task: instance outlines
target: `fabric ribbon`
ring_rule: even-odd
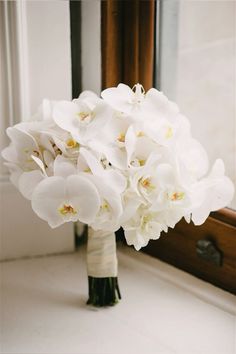
[[[96,231],[89,227],[88,233],[87,254],[87,269],[88,275],[96,278],[117,277],[118,271],[118,264],[116,252],[116,240],[114,232],[100,230]]]

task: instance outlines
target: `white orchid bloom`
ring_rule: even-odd
[[[158,211],[165,211],[173,213],[173,216],[176,212],[176,219],[174,216],[174,220],[180,220],[180,213],[183,217],[191,204],[189,186],[184,184],[184,180],[182,181],[180,176],[174,166],[164,163],[160,163],[157,167],[153,176],[154,177],[148,177],[152,180],[149,182],[154,184],[154,191],[158,191],[153,193],[157,197],[152,200],[151,210]],[[170,223],[167,225],[172,227]],[[143,181],[141,178],[141,185]],[[174,221],[174,225],[175,223],[178,221]]]
[[[93,154],[88,150],[84,148],[82,148],[81,147],[79,161],[81,156],[86,162],[87,166],[87,170],[91,172],[93,175],[98,177],[107,185],[117,193],[119,194],[123,193],[126,187],[127,183],[126,179],[122,173],[120,171],[113,168],[106,169],[99,159]]]
[[[58,155],[52,163],[51,169],[46,168],[45,163],[37,157],[32,157],[39,168],[39,170],[35,170],[30,172],[26,172],[21,175],[19,179],[19,189],[23,196],[28,199],[31,200],[34,191],[38,184],[43,180],[51,176],[58,176],[66,178],[68,176],[77,174],[78,170],[75,164],[69,159],[60,155]],[[47,173],[50,172],[50,175]]]
[[[108,230],[113,231],[117,230],[120,226],[120,218],[122,214],[123,210],[121,196],[126,187],[126,179],[121,173],[116,170],[112,168],[108,169],[104,168],[99,159],[94,156],[91,152],[83,148],[82,148],[80,152],[80,156],[78,161],[78,165],[86,173],[86,177],[92,181],[96,186],[98,191],[101,198],[101,204],[100,209],[94,221],[90,226],[95,230]]]
[[[131,125],[128,130],[126,134],[125,142],[125,146],[127,153],[127,163],[129,167],[135,169],[144,166],[146,162],[150,155],[155,152],[158,153],[160,152],[160,146],[154,143],[154,141],[149,138],[144,131],[143,127]]]
[[[19,190],[25,198],[30,199],[34,189],[40,181],[44,179],[47,175],[43,161],[45,157],[49,162],[49,157],[46,152],[42,152],[41,147],[33,135],[28,132],[37,125],[29,123],[25,123],[19,124],[12,128],[8,128],[7,133],[11,140],[11,143],[9,147],[3,150],[2,155],[9,163],[7,164],[11,174],[10,178],[13,183]]]
[[[112,188],[105,184],[102,180],[97,177],[93,176],[89,176],[90,180],[95,184],[99,193],[101,199],[101,203],[100,208],[93,222],[90,224],[93,229],[96,230],[117,231],[120,227],[120,218],[123,212],[121,197],[119,193],[118,193]]]
[[[130,89],[130,87],[124,84],[120,84],[116,87],[114,87],[106,89],[101,93],[102,98],[111,105],[111,107],[115,109],[116,110],[129,115],[132,113],[137,111],[142,103],[144,99],[144,91],[143,87],[139,84],[138,84],[134,86],[134,90]]]
[[[147,208],[140,206],[137,210],[135,214],[125,223],[121,226],[124,228],[125,237],[128,245],[133,245],[137,251],[141,249],[139,248],[145,247],[148,243],[150,239],[158,239],[162,231],[167,232],[167,227],[161,220],[158,212],[151,211]]]
[[[37,165],[39,169],[34,170],[29,172],[24,172],[20,177],[18,182],[18,186],[19,190],[23,196],[27,199],[31,200],[32,199],[32,195],[37,185],[44,179],[48,177],[45,166],[44,162],[39,158],[32,155],[32,158]]]
[[[37,169],[37,165],[31,156],[37,156],[35,157],[42,156],[38,145],[35,139],[29,134],[21,130],[17,127],[7,128],[7,134],[11,140],[10,145],[2,151],[2,155],[4,159],[8,161],[11,165],[14,164],[20,167],[21,171],[31,171]]]
[[[73,139],[79,143],[85,144],[91,139],[102,132],[103,127],[109,119],[112,113],[108,105],[103,101],[97,97],[96,99],[93,97],[83,95],[78,98],[72,101],[61,101],[55,104],[53,111],[53,117],[56,124],[63,129],[68,132],[72,134]]]
[[[32,122],[24,124],[22,128],[29,133],[34,136],[38,143],[42,151],[46,150],[52,154],[55,158],[59,154],[63,154],[69,157],[77,159],[79,151],[80,144],[74,139],[70,133],[66,131],[61,128],[52,120],[47,120],[40,122]],[[36,125],[31,123],[37,123]]]
[[[143,115],[150,114],[150,113],[155,115],[157,119],[162,118],[166,118],[170,116],[176,115],[178,113],[178,109],[177,105],[169,101],[162,93],[155,89],[150,89],[146,94],[141,84],[137,84],[131,89],[127,85],[121,84],[117,85],[119,86],[106,89],[101,93],[102,98],[114,109],[130,116],[135,120],[143,120]]]
[[[130,185],[143,200],[143,204],[150,205],[150,210],[168,213],[171,213],[172,222],[166,220],[167,225],[172,227],[185,213],[190,204],[189,193],[184,183],[181,183],[181,180],[173,166],[165,163],[160,163],[160,156],[152,154],[144,167],[138,169],[130,179]]]
[[[160,156],[156,155],[157,154],[152,154],[148,159],[146,164],[142,167],[138,168],[133,175],[130,176],[130,187],[136,192],[138,196],[142,198],[142,202],[146,204],[154,202],[157,198],[161,190],[160,187],[160,174],[162,170],[162,165],[158,167],[158,161],[160,160]]]
[[[129,221],[133,216],[136,212],[139,207],[143,204],[143,200],[134,189],[133,189],[129,187],[123,192],[122,197],[123,213],[120,219],[121,225],[123,225]]]
[[[57,126],[55,126],[55,127],[52,131],[52,129],[40,132],[40,138],[39,136],[40,146],[48,152],[50,152],[54,157],[54,158],[59,155],[63,155],[67,157],[76,161],[77,160],[79,155],[80,145],[71,135],[69,132],[63,130]]]
[[[177,106],[171,102],[160,92],[152,88],[146,93],[140,84],[135,85],[132,90],[123,83],[114,88],[107,89],[102,92],[102,99],[90,91],[86,91],[73,101],[44,101],[33,122],[23,122],[6,131],[12,143],[2,153],[11,174],[11,180],[25,197],[31,200],[33,210],[52,227],[57,227],[65,222],[78,221],[89,224],[94,230],[104,230],[113,232],[123,225],[127,242],[139,249],[147,244],[149,240],[158,238],[163,230],[173,226],[183,217],[189,222],[191,218],[196,225],[204,222],[210,212],[228,205],[234,193],[233,183],[224,175],[224,166],[222,160],[217,160],[208,176],[204,178],[208,169],[208,159],[205,151],[199,142],[192,138],[188,120],[180,114]]]
[[[118,168],[122,170],[126,169],[127,165],[127,157],[125,145],[126,135],[128,129],[130,124],[130,122],[115,114],[113,116],[107,123],[103,128],[102,132],[91,141],[89,145],[92,149],[101,153],[105,155],[106,159],[113,165]]]
[[[213,166],[211,171],[208,177],[204,178],[198,182],[193,186],[192,192],[192,196],[193,206],[191,211],[192,215],[192,220],[195,225],[200,225],[205,222],[211,211],[217,210],[227,206],[231,201],[233,197],[234,193],[234,186],[232,182],[229,178],[224,175],[225,171],[224,164],[222,160],[218,159]]]
[[[172,156],[175,156],[176,159],[182,174],[186,179],[186,183],[195,183],[198,179],[203,177],[207,173],[209,165],[208,157],[206,151],[198,141],[189,136],[184,137],[175,144],[175,150],[171,152]]]
[[[96,188],[92,182],[81,175],[71,175],[65,178],[58,176],[49,177],[40,182],[34,190],[31,201],[34,212],[42,219],[48,222],[51,227],[54,228],[66,222],[75,221],[80,221],[84,223],[91,224],[94,220],[99,210],[101,204],[100,197]]]

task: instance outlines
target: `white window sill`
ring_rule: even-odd
[[[236,301],[234,296],[151,257],[122,247],[119,251],[119,281],[123,298],[117,306],[104,309],[97,309],[86,306],[87,292],[87,280],[84,248],[77,253],[5,262],[1,264],[2,273],[1,282],[1,353],[57,354],[119,354],[150,354],[174,353],[185,354],[235,354],[235,315]]]

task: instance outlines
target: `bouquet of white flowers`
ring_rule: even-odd
[[[234,189],[232,182],[224,174],[224,165],[222,160],[217,160],[208,174],[208,159],[205,151],[199,142],[192,137],[188,120],[180,113],[177,105],[170,101],[160,92],[153,88],[146,93],[139,83],[132,89],[122,83],[115,88],[108,88],[101,93],[101,98],[89,91],[83,92],[78,98],[71,101],[44,101],[33,121],[21,123],[7,129],[11,144],[1,152],[11,173],[11,180],[24,196],[30,200],[34,212],[54,229],[65,222],[78,221],[89,225],[87,264],[89,280],[89,303],[100,306],[114,304],[120,296],[117,278],[117,265],[115,236],[114,232],[122,226],[128,244],[133,245],[138,250],[146,245],[150,239],[158,239],[162,231],[167,232],[169,226],[173,228],[182,217],[199,225],[205,221],[210,212],[226,206],[233,197]]]

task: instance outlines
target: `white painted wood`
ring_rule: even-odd
[[[86,306],[87,294],[87,279],[85,257],[85,250],[80,249],[79,253],[2,263],[2,286],[1,290],[2,300],[2,328],[1,345],[2,353],[82,354],[174,354],[235,354],[235,316],[229,308],[236,305],[235,297],[164,263],[132,250],[118,252],[119,266],[119,279],[122,295],[122,301],[114,307],[97,309]],[[214,294],[215,299],[224,304],[224,309],[205,297],[198,297],[197,287],[207,294]],[[184,285],[189,282],[188,289]]]
[[[0,115],[1,151],[9,142],[4,131],[7,127],[21,121],[29,120],[44,98],[55,99],[71,99],[71,66],[69,1],[0,1]],[[4,259],[68,251],[74,250],[74,239],[73,224],[68,224],[55,230],[51,230],[47,223],[40,220],[33,214],[29,202],[24,199],[9,182],[7,171],[4,167],[1,158],[0,187],[1,206],[0,221],[0,240],[1,246],[0,259]]]
[[[28,62],[30,98],[30,109],[32,115],[37,109],[37,108],[44,98],[56,100],[70,100],[72,95],[71,72],[70,26],[69,1],[52,1],[27,1],[25,6],[27,22],[28,52]]]
[[[157,15],[159,10],[160,12],[160,32],[156,39],[161,42],[159,44],[159,62],[157,63],[159,66],[156,71],[158,78],[161,91],[168,95],[169,99],[174,100],[176,96],[178,59],[178,37],[179,5],[180,7],[179,1],[162,1],[160,5],[160,9],[157,5]]]
[[[27,16],[26,7],[27,1],[18,1],[15,3],[16,7],[16,13],[17,35],[18,55],[19,77],[19,83],[18,94],[20,97],[20,113],[19,111],[20,120],[23,121],[30,117],[32,113],[30,110],[30,87],[29,66],[29,62],[28,37],[28,31]]]
[[[82,25],[82,90],[91,90],[100,95],[101,89],[101,27],[101,21],[100,0],[86,1],[81,1]]]

